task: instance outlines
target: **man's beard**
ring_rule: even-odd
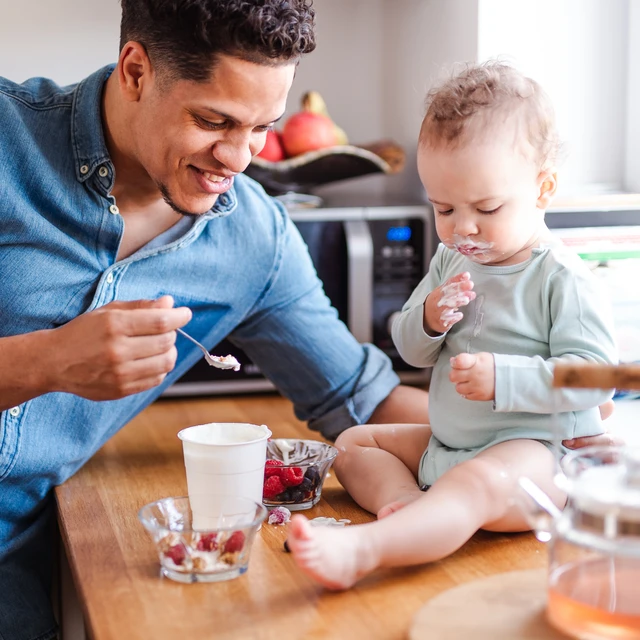
[[[204,212],[193,212],[185,210],[179,207],[172,199],[168,189],[164,184],[157,182],[157,185],[165,202],[177,213],[181,215],[186,217],[195,218],[199,217],[205,213],[211,209]]]

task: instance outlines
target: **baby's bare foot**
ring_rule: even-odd
[[[389,503],[381,508],[376,514],[378,519],[382,519],[401,509],[407,505],[418,499],[424,494],[419,489],[416,492],[412,492],[401,497]]]
[[[296,515],[292,518],[289,537],[287,543],[296,563],[308,575],[327,588],[335,590],[347,589],[355,584],[360,578],[377,568],[377,562],[368,542],[366,532],[361,532],[361,526],[351,528],[313,527],[304,516]]]

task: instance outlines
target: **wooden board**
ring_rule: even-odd
[[[475,580],[446,591],[428,601],[416,615],[409,636],[410,640],[424,640],[431,638],[446,640],[469,638],[476,640],[566,640],[568,636],[560,633],[550,626],[545,617],[547,582],[547,570],[525,570],[499,574]]]

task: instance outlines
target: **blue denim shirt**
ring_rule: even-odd
[[[355,423],[366,422],[375,408],[399,382],[387,357],[372,345],[359,345],[340,321],[326,297],[302,239],[280,203],[265,195],[262,187],[244,175],[237,176],[232,190],[220,196],[212,210],[201,216],[178,237],[150,244],[124,260],[115,259],[124,225],[110,193],[114,183],[114,170],[104,139],[101,121],[101,99],[104,83],[113,70],[110,65],[74,86],[60,88],[48,79],[36,78],[19,85],[0,79],[0,337],[59,327],[79,315],[115,300],[147,299],[169,294],[194,312],[187,330],[210,348],[229,335],[295,405],[296,415],[330,438]],[[202,353],[179,336],[177,366],[160,387],[115,401],[95,402],[64,393],[50,393],[0,413],[0,559],[11,554],[37,534],[52,488],[68,479],[113,435],[199,359]],[[19,377],[20,362],[13,365]]]

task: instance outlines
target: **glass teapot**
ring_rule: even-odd
[[[547,616],[551,624],[568,635],[585,640],[611,638],[628,640],[640,638],[640,448],[613,446],[596,446],[573,451],[562,458],[556,484],[568,495],[565,510],[558,510],[547,495],[528,478],[520,478],[520,486],[530,497],[525,506],[527,516],[539,540],[548,542],[549,556]],[[640,366],[558,365],[554,373],[554,387],[566,387],[640,389]]]

